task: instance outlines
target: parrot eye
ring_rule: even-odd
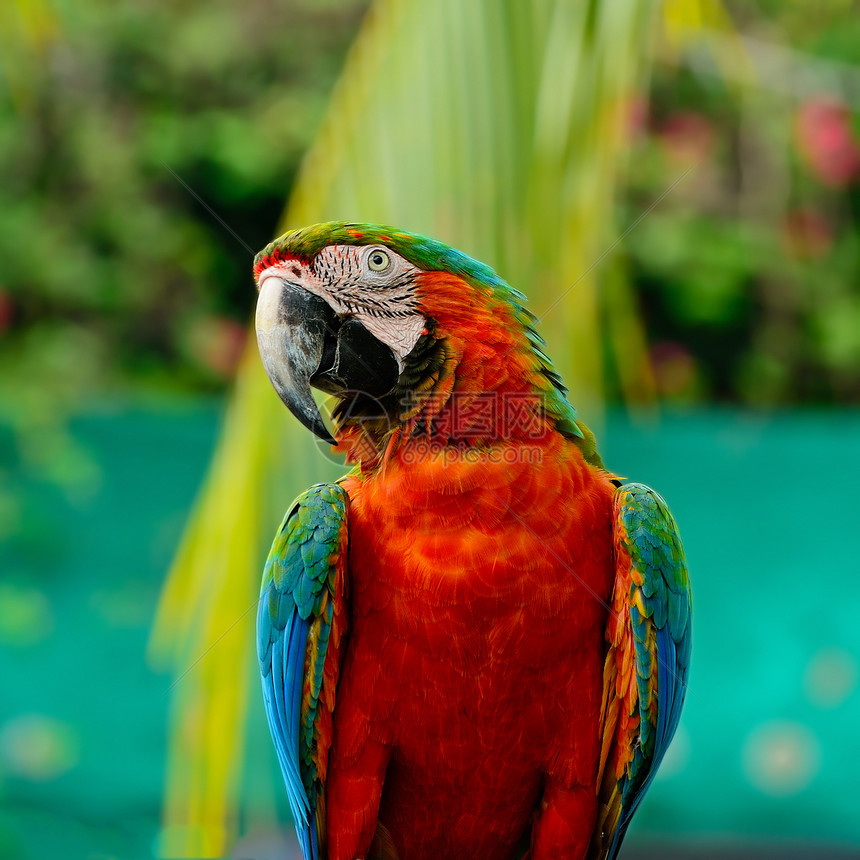
[[[391,264],[390,256],[380,249],[375,249],[368,255],[367,262],[370,269],[375,272],[382,272],[389,268]]]

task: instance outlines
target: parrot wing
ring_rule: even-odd
[[[318,484],[300,496],[285,517],[266,561],[257,618],[258,649],[266,713],[286,786],[290,806],[305,860],[325,858],[325,785],[327,761],[332,735],[332,716],[341,657],[344,650],[347,619],[345,603],[349,498],[345,490],[337,484]]]
[[[604,689],[601,716],[602,746],[598,782],[599,802],[597,823],[589,857],[614,860],[633,815],[653,779],[677,727],[686,692],[691,643],[691,593],[684,554],[675,522],[662,496],[642,484],[629,484],[619,487],[615,494],[613,535],[616,576],[606,638],[609,647],[604,666]]]

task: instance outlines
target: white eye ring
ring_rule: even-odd
[[[372,250],[367,257],[367,264],[370,270],[376,272],[382,272],[388,269],[391,265],[391,260],[388,254],[384,251],[378,248]]]

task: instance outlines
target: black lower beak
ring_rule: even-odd
[[[399,366],[392,350],[373,335],[357,319],[346,319],[337,330],[335,341],[327,334],[323,357],[318,371],[311,379],[311,384],[320,389],[334,394],[349,393],[356,396],[368,396],[377,400],[391,392],[399,376]]]
[[[275,278],[267,278],[261,287],[257,310],[256,327],[260,352],[266,372],[279,396],[294,416],[319,437],[333,445],[337,443],[326,427],[311,393],[311,385],[332,394],[350,397],[351,401],[370,399],[375,401],[393,391],[399,376],[399,367],[393,351],[375,337],[356,319],[341,320],[324,300],[308,292],[298,285]]]

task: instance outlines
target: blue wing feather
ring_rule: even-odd
[[[322,860],[326,834],[318,832],[324,801],[324,786],[319,777],[328,753],[327,740],[319,738],[320,700],[323,684],[336,682],[337,666],[326,675],[329,648],[335,623],[341,623],[335,641],[344,633],[343,622],[335,620],[334,603],[343,599],[348,498],[341,486],[321,484],[310,489],[298,499],[285,518],[273,544],[265,567],[258,613],[258,647],[265,709],[283,777],[304,860]],[[311,672],[310,683],[306,685],[306,670]]]
[[[627,762],[620,774],[604,769],[601,789],[601,819],[592,846],[591,857],[615,859],[630,822],[652,781],[677,728],[685,696],[690,653],[691,596],[685,559],[676,525],[663,499],[647,486],[628,483],[616,492],[615,550],[623,558],[616,573],[616,593],[613,597],[614,629],[617,640],[610,643],[604,694],[604,729],[609,742],[600,766],[604,768],[614,749],[619,761]],[[617,690],[625,657],[633,660],[634,713],[618,715],[624,693]],[[629,725],[637,726],[635,737],[625,731]],[[626,641],[632,642],[632,655],[624,652]],[[627,641],[621,629],[626,623],[631,639]],[[656,696],[656,713],[651,700]]]

